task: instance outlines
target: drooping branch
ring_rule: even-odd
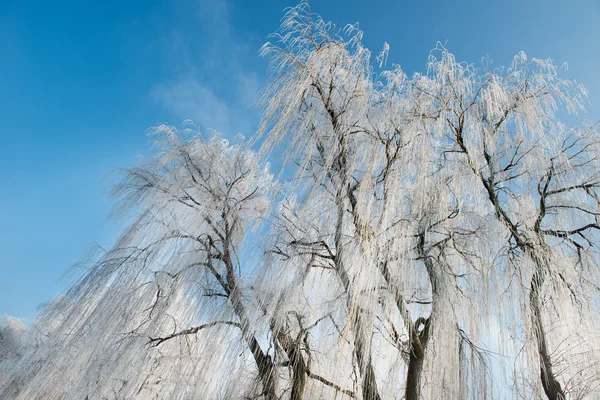
[[[237,322],[229,321],[214,321],[209,323],[208,323],[186,329],[166,336],[161,337],[149,338],[148,344],[153,347],[157,347],[163,343],[169,340],[179,337],[189,335],[193,335],[197,334],[200,330],[220,325],[227,325],[236,327],[241,329],[241,325]]]

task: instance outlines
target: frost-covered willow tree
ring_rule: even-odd
[[[166,125],[156,128],[158,154],[138,168],[124,171],[122,182],[113,191],[121,200],[121,212],[136,208],[140,214],[111,250],[94,262],[65,296],[48,308],[37,323],[43,332],[38,339],[43,344],[31,349],[24,366],[10,374],[5,392],[24,398],[203,398],[207,394],[212,398],[237,397],[256,386],[269,398],[274,398],[271,374],[273,362],[264,343],[269,340],[257,327],[255,321],[256,308],[246,300],[246,282],[254,271],[241,264],[245,232],[268,211],[272,178],[267,169],[243,143],[232,145],[216,136],[208,140],[188,132],[179,133]],[[195,336],[205,330],[212,330],[205,340],[195,340]],[[254,371],[258,384],[243,375],[247,371]],[[227,358],[232,368],[228,370],[220,357]],[[212,351],[220,347],[227,350],[223,353]],[[226,376],[231,380],[229,385],[222,383]]]
[[[586,92],[548,60],[529,59],[520,52],[509,67],[495,69],[458,62],[444,47],[432,50],[425,73],[408,76],[398,67],[384,69],[389,46],[375,57],[361,43],[362,33],[355,25],[340,29],[311,13],[306,2],[287,11],[280,29],[261,51],[271,62],[271,79],[263,98],[264,121],[257,136],[263,147],[255,154],[241,136],[231,144],[216,135],[205,137],[189,127],[180,132],[165,125],[154,130],[157,154],[136,168],[124,171],[121,183],[114,190],[120,212],[136,214],[135,220],[110,251],[89,254],[72,289],[46,307],[35,324],[18,335],[10,320],[0,332],[12,335],[0,352],[0,397],[20,399],[104,398],[111,399],[419,399],[545,398],[564,399],[600,398],[600,369],[598,245],[600,226],[600,155],[598,127],[587,123],[570,129],[559,120],[563,114],[583,111]],[[284,158],[278,183],[265,160]]]
[[[343,321],[331,324],[344,327],[339,337],[350,336],[349,353],[338,351],[333,369],[345,373],[355,368],[357,395],[366,399],[376,399],[403,394],[410,399],[419,398],[422,382],[421,378],[430,332],[439,331],[437,342],[429,344],[431,377],[426,386],[431,395],[459,390],[459,357],[462,338],[451,304],[456,298],[457,284],[439,271],[461,268],[443,254],[450,245],[456,250],[453,258],[464,260],[460,235],[468,235],[473,227],[455,225],[450,222],[457,215],[456,200],[446,186],[448,176],[442,172],[433,177],[432,160],[436,146],[434,137],[428,134],[414,108],[402,76],[392,72],[375,81],[369,51],[359,43],[362,33],[354,27],[347,27],[339,37],[334,27],[301,8],[290,11],[275,44],[267,44],[263,50],[271,59],[275,77],[267,93],[264,131],[268,132],[267,147],[284,143],[290,150],[290,156],[298,165],[299,194],[304,200],[287,206],[281,216],[282,245],[277,247],[277,253],[290,263],[298,258],[323,280],[332,282],[320,299],[328,303],[337,299]],[[430,309],[410,306],[418,303],[431,303]],[[435,351],[439,347],[453,346],[456,351]],[[376,61],[386,58],[385,48]],[[378,354],[389,354],[384,359],[376,360]],[[286,302],[297,307],[298,300]],[[307,279],[308,271],[299,278]]]

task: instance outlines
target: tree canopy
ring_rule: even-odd
[[[362,33],[355,24],[340,28],[314,14],[305,1],[287,11],[280,28],[260,50],[270,61],[270,81],[262,97],[263,124],[250,142],[240,136],[230,142],[216,134],[204,136],[189,123],[179,130],[166,124],[153,129],[156,154],[135,168],[122,171],[122,182],[113,189],[119,212],[137,217],[111,250],[95,249],[82,262],[78,279],[69,290],[46,307],[34,325],[25,331],[10,320],[0,329],[0,397],[13,399],[364,399],[595,399],[600,393],[599,287],[600,145],[598,125],[583,121],[571,128],[563,121],[585,111],[587,91],[575,82],[561,76],[561,66],[518,53],[508,68],[460,62],[442,45],[432,50],[424,72],[408,76],[399,66],[386,67],[388,44],[375,56],[361,44]],[[285,160],[274,169],[270,159]]]

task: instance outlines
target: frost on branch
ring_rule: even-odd
[[[288,10],[281,27],[261,51],[271,62],[271,80],[264,93],[260,157],[242,142],[231,144],[216,136],[207,140],[195,132],[162,126],[155,129],[157,156],[123,174],[122,183],[114,189],[122,213],[137,213],[137,217],[112,250],[95,255],[75,285],[41,314],[17,352],[0,362],[0,396],[22,399],[72,398],[275,399],[467,399],[500,398],[594,399],[600,391],[598,242],[600,229],[600,155],[598,126],[584,122],[571,129],[561,121],[562,112],[583,113],[587,94],[576,82],[562,78],[560,69],[549,60],[530,59],[520,52],[506,69],[461,63],[443,46],[432,51],[423,74],[406,75],[399,66],[382,70],[389,46],[375,59],[361,43],[362,33],[355,24],[341,29],[315,15],[305,2]],[[277,184],[263,160],[284,158],[284,170]]]
[[[254,375],[257,368],[253,358],[265,357],[255,338],[255,311],[246,302],[246,282],[255,273],[249,266],[240,264],[240,246],[246,233],[268,208],[273,176],[242,143],[232,145],[217,136],[207,140],[198,135],[188,137],[165,125],[155,130],[158,155],[140,167],[124,171],[122,183],[113,190],[125,210],[133,207],[140,214],[114,248],[99,257],[67,294],[43,314],[37,324],[43,330],[56,319],[61,322],[41,336],[44,345],[32,350],[13,375],[13,382],[3,389],[9,393],[25,379],[28,383],[19,393],[20,398],[55,398],[116,397],[120,398],[185,397],[192,393],[207,393],[207,383],[212,389],[209,398],[228,398],[247,391],[253,384],[248,375],[228,380],[243,372]],[[227,345],[224,352],[213,351],[229,340],[236,345]]]

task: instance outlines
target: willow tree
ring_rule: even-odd
[[[406,75],[399,67],[385,69],[389,46],[375,57],[361,43],[362,33],[355,25],[341,29],[313,14],[305,2],[287,11],[281,27],[261,51],[271,62],[271,79],[263,97],[263,123],[257,135],[262,150],[255,154],[241,137],[233,145],[217,136],[205,138],[193,129],[156,128],[157,154],[135,169],[124,170],[122,183],[115,188],[120,212],[135,212],[134,222],[110,251],[90,255],[74,287],[47,307],[34,326],[0,353],[0,396],[21,399],[75,398],[322,399],[339,398],[364,399],[594,398],[600,390],[599,319],[598,233],[600,225],[598,126],[584,123],[570,130],[560,120],[561,114],[583,112],[586,90],[563,77],[550,60],[529,59],[521,52],[507,69],[460,63],[444,47],[432,50],[425,74]],[[268,160],[284,154],[279,183],[268,170]]]
[[[470,227],[453,226],[450,222],[457,214],[455,200],[437,186],[444,187],[448,176],[429,169],[437,144],[424,128],[411,100],[405,77],[400,71],[385,73],[375,79],[370,52],[361,45],[362,32],[350,26],[341,32],[308,10],[306,3],[289,11],[275,42],[266,44],[262,53],[271,57],[274,78],[269,86],[265,100],[266,115],[263,130],[267,135],[266,146],[277,146],[282,142],[289,150],[289,158],[299,165],[297,178],[303,199],[283,222],[283,245],[278,247],[278,253],[288,260],[299,254],[316,267],[328,269],[332,275],[324,278],[339,281],[340,291],[335,297],[345,297],[345,312],[352,341],[353,357],[338,352],[339,356],[356,362],[359,389],[363,399],[379,399],[403,392],[408,399],[419,398],[423,365],[430,330],[439,330],[439,347],[454,347],[454,353],[431,350],[431,379],[440,379],[427,385],[433,393],[459,392],[459,350],[462,339],[453,310],[447,308],[456,298],[457,285],[440,272],[457,267],[442,255],[448,246],[460,247],[454,233],[468,234]],[[377,375],[372,352],[396,353],[378,364],[385,365],[394,359],[406,360],[406,371],[396,367],[393,374]],[[410,315],[410,301],[418,291],[424,298],[418,303],[432,303],[432,308]],[[373,334],[386,330],[392,332],[391,348],[373,339]],[[387,51],[385,47],[375,61],[383,62]],[[465,252],[458,251],[453,255],[460,260]],[[330,301],[326,294],[317,299]]]
[[[97,396],[122,398],[183,397],[208,395],[215,398],[256,390],[266,398],[275,399],[272,375],[273,361],[259,343],[263,336],[255,326],[255,312],[246,300],[245,280],[253,271],[240,262],[241,244],[248,227],[268,211],[272,177],[256,156],[241,143],[232,145],[216,136],[208,140],[188,130],[180,134],[171,127],[161,126],[155,130],[158,154],[140,167],[124,171],[122,181],[113,191],[121,199],[119,211],[136,210],[136,220],[112,249],[91,264],[72,289],[43,315],[39,323],[44,328],[55,320],[60,320],[58,326],[41,336],[44,345],[32,350],[27,364],[15,372],[6,390],[14,392],[26,379],[28,383],[18,394],[24,398],[93,398]],[[237,387],[218,383],[227,372],[231,378],[246,367],[256,372],[257,382],[240,380]],[[200,388],[193,378],[201,371],[212,371],[213,377],[203,375],[203,379],[212,389]],[[227,347],[226,354],[210,351],[229,338],[238,345]],[[205,330],[212,330],[206,342],[192,339]],[[220,356],[232,361],[233,371],[227,369]]]
[[[470,196],[480,192],[475,201],[487,206],[504,231],[504,249],[499,253],[508,258],[508,272],[519,276],[523,289],[520,297],[526,300],[524,310],[525,344],[534,356],[527,366],[537,373],[544,393],[548,399],[562,399],[585,388],[598,373],[594,361],[583,371],[569,365],[584,348],[597,349],[596,337],[591,336],[598,316],[594,311],[597,297],[596,252],[599,208],[598,195],[598,136],[597,125],[567,130],[558,118],[557,107],[563,104],[570,113],[582,110],[585,90],[574,82],[560,77],[558,68],[549,60],[528,59],[524,53],[519,53],[509,68],[493,71],[456,62],[450,53],[442,48],[439,60],[432,57],[429,64],[430,75],[415,79],[414,86],[418,92],[417,102],[427,115],[431,132],[440,137],[441,148],[440,168],[450,168],[456,173],[471,172]],[[574,335],[583,335],[588,343],[567,345],[558,352],[561,343],[572,339]],[[553,305],[546,310],[547,302]],[[460,186],[455,190],[465,192]]]

